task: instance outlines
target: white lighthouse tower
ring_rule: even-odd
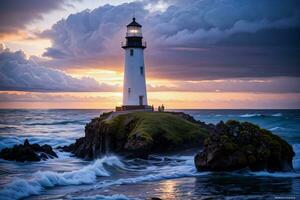
[[[149,105],[148,107],[147,96],[145,75],[144,52],[145,47],[146,49],[146,44],[143,40],[142,31],[142,26],[134,20],[136,19],[134,17],[131,23],[127,25],[126,42],[122,44],[122,47],[125,51],[124,79],[123,88],[123,106],[116,110],[141,110],[139,109],[147,110],[152,108]]]

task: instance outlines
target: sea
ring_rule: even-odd
[[[19,199],[42,199],[111,200],[131,200],[146,199],[152,197],[158,197],[165,200],[220,199],[300,199],[300,110],[172,110],[185,112],[192,115],[195,119],[214,124],[222,120],[234,119],[242,121],[249,121],[271,131],[284,139],[293,146],[296,155],[293,160],[294,171],[286,173],[270,173],[265,171],[257,172],[251,172],[247,170],[243,170],[232,172],[196,172],[193,159],[197,151],[185,151],[174,154],[151,155],[148,160],[138,159],[127,159],[115,154],[110,154],[92,161],[86,161],[72,156],[72,154],[55,150],[60,158],[37,162],[20,162],[0,160],[0,200]],[[91,119],[110,110],[23,110],[19,109],[11,110],[1,109],[0,114],[0,149],[23,143],[26,138],[31,143],[48,144],[55,147],[71,144],[78,138],[84,136],[84,127]]]

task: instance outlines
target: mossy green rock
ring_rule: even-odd
[[[204,150],[195,156],[195,165],[199,171],[228,171],[237,170],[245,168],[248,168],[253,171],[263,170],[272,171],[290,171],[293,169],[292,162],[293,157],[295,154],[291,146],[285,141],[278,136],[273,134],[272,133],[253,124],[246,122],[241,122],[230,120],[225,123],[221,122],[215,126],[215,130],[211,130],[210,136],[204,141]]]
[[[146,157],[152,153],[163,153],[198,147],[208,135],[208,130],[204,128],[204,124],[198,123],[191,117],[183,113],[140,112],[132,112],[127,114],[121,113],[106,113],[97,118],[93,119],[90,123],[86,125],[85,132],[85,137],[78,139],[75,144],[65,148],[71,151],[77,156],[82,158],[91,159],[98,157],[109,152],[116,153],[120,153],[135,157]]]

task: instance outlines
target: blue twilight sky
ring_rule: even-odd
[[[50,92],[52,96],[62,92],[76,93],[75,100],[79,93],[89,99],[97,93],[95,101],[106,101],[119,102],[122,82],[123,54],[120,44],[124,39],[125,25],[129,23],[134,13],[139,23],[143,25],[143,35],[148,44],[146,58],[148,91],[154,94],[149,98],[156,102],[169,102],[174,107],[181,104],[171,101],[188,93],[205,96],[209,93],[208,97],[222,108],[245,107],[261,108],[265,106],[280,108],[300,108],[300,1],[296,0],[149,0],[136,1],[65,0],[2,0],[0,8],[0,95],[2,108],[14,101],[21,102],[46,102]],[[195,108],[215,104],[204,101],[193,104]],[[160,93],[170,98],[160,98],[156,93]],[[223,100],[218,96],[220,92],[224,95]],[[108,92],[117,94],[107,97]],[[222,102],[225,98],[231,102]],[[259,98],[252,97],[258,94]]]

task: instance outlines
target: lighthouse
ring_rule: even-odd
[[[126,42],[122,43],[122,47],[125,51],[124,73],[123,92],[123,103],[122,107],[117,107],[117,111],[132,110],[148,110],[152,108],[148,104],[147,98],[146,81],[146,73],[144,59],[144,50],[146,47],[146,42],[143,41],[142,30],[142,26],[137,22],[135,18],[133,18],[131,23],[127,24]]]

